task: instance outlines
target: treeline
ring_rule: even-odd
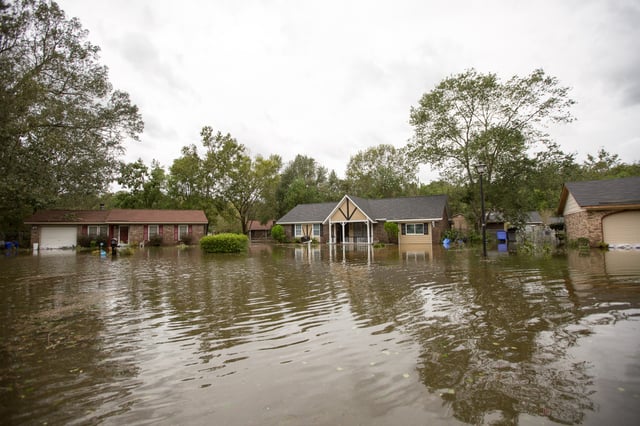
[[[352,155],[342,178],[310,157],[301,155],[285,165],[277,152],[268,157],[254,156],[231,135],[204,126],[199,143],[183,147],[180,157],[165,168],[157,162],[121,163],[125,140],[137,140],[144,129],[141,115],[127,93],[114,89],[108,79],[107,67],[99,63],[99,48],[87,41],[87,33],[76,18],[70,20],[55,2],[43,0],[0,0],[0,197],[0,234],[21,230],[24,218],[40,208],[97,208],[103,202],[107,207],[205,209],[215,231],[246,232],[249,221],[278,218],[297,204],[339,200],[345,193],[367,198],[377,198],[448,193],[452,212],[465,214],[472,223],[479,217],[478,177],[474,165],[486,164],[484,179],[487,210],[500,211],[512,224],[520,222],[528,210],[546,211],[555,209],[562,183],[568,181],[640,175],[639,163],[624,164],[617,155],[602,149],[578,165],[575,153],[564,153],[544,131],[546,124],[572,122],[570,90],[539,69],[524,77],[514,76],[504,82],[494,73],[483,74],[472,69],[443,79],[436,87],[421,96],[416,106],[408,108],[414,136],[405,146],[377,145]],[[430,183],[418,182],[417,171],[422,163],[439,172],[441,179]],[[117,182],[122,190],[110,193],[113,182]]]
[[[155,160],[148,166],[140,160],[130,163],[121,163],[118,181],[123,190],[96,197],[88,208],[96,208],[101,202],[112,208],[154,208],[205,209],[214,230],[222,232],[246,232],[249,220],[265,221],[279,218],[298,204],[337,201],[346,193],[367,198],[377,198],[445,194],[449,195],[452,213],[462,213],[474,222],[479,188],[468,184],[460,184],[443,179],[427,183],[418,182],[417,168],[411,165],[409,148],[399,149],[389,145],[372,147],[357,153],[351,157],[343,178],[339,178],[334,170],[330,171],[311,157],[300,155],[284,165],[278,155],[250,157],[246,148],[229,135],[213,134],[210,128],[204,128],[203,133],[205,151],[200,154],[194,145],[183,148],[181,156],[166,170]],[[581,163],[576,162],[573,155],[557,152],[552,156],[556,161],[532,161],[529,167],[522,166],[518,171],[521,179],[504,188],[502,180],[487,182],[485,189],[487,210],[505,210],[501,203],[507,200],[510,204],[515,197],[506,193],[517,194],[518,204],[509,208],[513,224],[528,211],[552,212],[558,206],[561,185],[567,181],[602,179],[640,175],[640,163],[626,164],[616,155],[601,149]],[[214,145],[208,142],[212,136],[217,141]],[[224,153],[234,153],[231,157]]]

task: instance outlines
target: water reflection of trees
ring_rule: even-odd
[[[566,330],[566,326],[576,322],[581,313],[566,292],[563,260],[547,259],[539,263],[532,259],[527,264],[497,265],[498,261],[482,262],[475,256],[444,254],[439,262],[411,269],[407,263],[394,270],[375,270],[349,288],[351,305],[357,316],[373,324],[387,324],[388,329],[396,328],[412,335],[421,348],[417,369],[424,384],[430,391],[439,393],[452,407],[455,417],[463,421],[477,424],[492,421],[517,422],[520,415],[543,416],[560,422],[580,423],[586,411],[594,408],[588,396],[588,387],[591,381],[584,363],[567,360],[567,349],[575,343],[577,337]],[[508,258],[504,262],[514,262]]]

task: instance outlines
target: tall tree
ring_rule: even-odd
[[[203,160],[200,156],[195,145],[190,145],[182,148],[181,157],[175,159],[169,169],[169,175],[167,179],[167,191],[169,198],[173,200],[176,208],[191,209],[205,209],[210,202],[206,195],[206,186],[205,175],[203,167]]]
[[[483,179],[489,189],[494,180],[500,180],[502,189],[516,194],[521,188],[515,186],[524,182],[522,165],[531,159],[528,153],[537,149],[546,149],[552,142],[543,129],[544,124],[551,122],[568,122],[573,119],[569,111],[574,102],[568,96],[569,88],[561,86],[556,78],[548,76],[540,68],[524,78],[516,76],[503,82],[494,74],[481,74],[472,69],[463,73],[445,78],[435,89],[423,95],[417,107],[411,108],[410,121],[415,131],[414,138],[410,146],[419,158],[441,172],[442,176],[454,184],[477,186],[477,174],[474,169],[474,164],[483,163],[488,167]],[[504,210],[516,199],[506,200],[499,206],[492,197],[496,194],[488,190],[486,194],[489,208]]]
[[[138,159],[136,162],[128,163],[120,162],[120,175],[117,179],[118,184],[121,185],[124,190],[117,193],[114,200],[114,206],[124,208],[149,208],[147,209],[169,207],[166,195],[166,173],[157,160],[153,160],[150,168],[143,163],[142,159]]]
[[[282,162],[279,156],[273,155],[268,158],[257,156],[255,160],[250,157],[245,146],[239,143],[229,134],[224,135],[220,132],[214,134],[212,127],[206,126],[201,130],[202,142],[207,150],[203,165],[206,184],[207,195],[217,200],[220,212],[229,212],[240,222],[243,233],[247,233],[250,220],[255,219],[257,215],[257,208],[267,197],[267,191],[272,190],[278,178]]]
[[[294,207],[299,204],[315,203],[325,201],[329,193],[329,189],[327,177],[327,169],[317,163],[315,159],[299,154],[292,161],[287,164],[280,177],[280,181],[276,190],[276,200],[278,204],[278,215],[282,216]]]
[[[15,227],[22,221],[22,216],[38,208],[54,205],[62,196],[92,195],[104,191],[112,180],[126,137],[136,139],[143,128],[143,122],[136,106],[132,104],[127,93],[113,90],[108,78],[107,68],[99,63],[98,48],[86,40],[87,34],[77,19],[67,19],[57,3],[41,0],[18,0],[8,4],[3,1],[0,25],[0,176],[0,226]]]
[[[404,149],[397,149],[391,145],[382,144],[359,152],[352,156],[347,166],[345,184],[349,193],[366,198],[386,198],[413,195],[417,192],[418,183],[417,172],[417,161],[413,161]]]

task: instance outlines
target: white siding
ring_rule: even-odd
[[[617,213],[604,217],[602,222],[603,230],[603,237],[605,242],[613,246],[623,244],[640,244],[640,211],[627,211],[625,212]]]
[[[566,200],[565,207],[562,215],[566,215],[584,211],[578,204],[574,197],[573,197],[571,193],[570,192]]]

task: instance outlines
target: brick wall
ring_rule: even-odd
[[[579,238],[588,238],[589,242],[591,246],[596,246],[603,241],[603,236],[602,221],[603,217],[611,213],[611,211],[582,211],[564,216],[565,224],[566,237],[568,241],[574,241]]]

